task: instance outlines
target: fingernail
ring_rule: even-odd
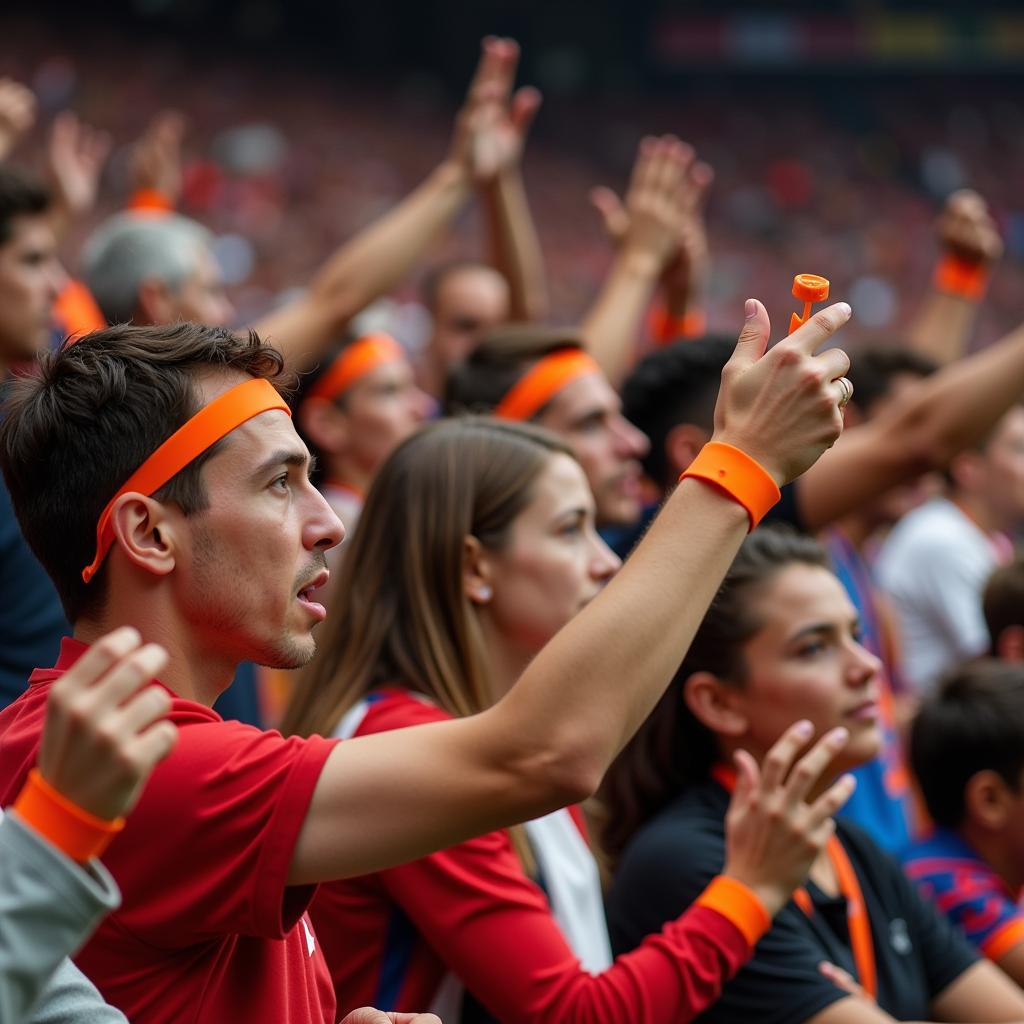
[[[746,300],[744,310],[746,319],[750,319],[755,316],[757,309],[756,302],[752,299]]]
[[[829,738],[829,742],[834,745],[844,744],[847,740],[849,736],[848,730],[844,727],[840,727],[834,730],[833,730]]]
[[[808,738],[812,733],[813,729],[812,722],[803,719],[794,726],[794,731],[797,736],[801,738]]]
[[[852,309],[848,303],[842,302],[838,304],[839,308],[845,315],[848,319],[852,314]]]

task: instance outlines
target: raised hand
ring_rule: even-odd
[[[65,111],[55,117],[51,130],[48,148],[49,171],[54,187],[57,203],[66,218],[80,217],[92,211],[97,198],[100,176],[111,148],[112,140],[108,133],[94,129],[81,121],[73,112]]]
[[[163,110],[156,115],[132,148],[130,165],[133,191],[146,190],[158,193],[173,206],[177,206],[182,190],[183,177],[181,151],[186,125],[183,115],[174,110]]]
[[[816,461],[834,443],[844,428],[840,404],[849,398],[849,383],[839,381],[851,366],[848,355],[838,347],[814,354],[851,316],[851,307],[842,301],[817,312],[803,326],[768,350],[770,322],[765,306],[751,298],[746,303],[747,318],[733,354],[723,371],[722,384],[716,405],[714,440],[733,444],[757,460],[781,485],[796,478]]]
[[[37,105],[35,95],[28,87],[12,79],[4,77],[0,79],[0,161],[6,158],[21,138],[31,129],[35,122]]]
[[[833,817],[855,789],[852,776],[845,776],[810,803],[808,799],[828,766],[849,740],[847,731],[841,728],[830,731],[794,766],[794,759],[812,737],[810,722],[797,722],[773,745],[760,769],[751,754],[738,750],[735,760],[737,772],[736,783],[726,820],[726,862],[723,874],[741,881],[755,892],[770,914],[776,913],[791,897],[794,890],[803,883],[813,863],[834,831]]]
[[[462,108],[457,116],[451,156],[465,167],[475,181],[485,183],[493,180],[503,171],[519,163],[528,131],[541,102],[540,92],[529,86],[512,92],[520,52],[517,42],[508,38],[486,37],[481,44],[481,57]]]
[[[972,190],[964,189],[952,193],[948,198],[937,222],[936,229],[939,243],[953,255],[968,262],[974,263],[993,264],[1001,258],[1003,251],[1003,244],[995,223],[982,196]]]
[[[94,816],[109,820],[125,815],[135,804],[152,770],[172,749],[178,733],[175,726],[164,718],[172,700],[167,691],[150,682],[168,662],[165,650],[153,644],[143,645],[137,631],[125,626],[98,640],[51,688],[38,761],[39,770],[46,781],[68,799]]]

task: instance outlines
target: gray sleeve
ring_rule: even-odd
[[[70,974],[66,958],[78,951],[102,917],[119,904],[120,894],[110,874],[96,861],[84,868],[70,860],[8,812],[0,823],[0,1022],[77,1020],[116,1021],[120,1016],[87,1016],[85,1010],[103,1006],[101,998],[79,973]],[[49,1000],[52,993],[67,1009],[74,998],[73,1016],[55,1017],[39,1003],[43,995]],[[34,1006],[44,1015],[27,1016]],[[50,983],[59,967],[60,975]]]
[[[25,1024],[129,1024],[121,1012],[105,1002],[95,987],[70,960],[65,958],[44,986],[37,1002],[28,1017],[24,1018]],[[20,1024],[21,1018],[14,1018],[15,1024]]]

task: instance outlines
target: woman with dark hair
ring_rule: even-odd
[[[835,735],[819,744],[784,786],[781,777],[766,789],[750,759],[740,762],[743,779],[731,820],[729,862],[692,909],[651,936],[641,949],[612,963],[597,871],[578,809],[563,810],[509,830],[497,832],[391,870],[322,887],[311,912],[343,1008],[376,998],[397,1009],[433,1007],[448,1024],[475,1018],[463,989],[502,1021],[685,1021],[709,1005],[797,885],[829,829],[829,817],[850,792],[847,782],[833,787],[810,808],[801,796],[844,739]],[[350,737],[475,714],[496,703],[550,638],[598,592],[620,563],[594,532],[594,501],[582,470],[563,442],[537,427],[469,418],[429,426],[400,446],[378,473],[345,560],[320,655],[301,680],[285,724],[285,731]],[[786,768],[804,742],[795,728],[779,744],[775,754]],[[767,812],[776,797],[787,802],[781,815]]]
[[[674,684],[607,774],[604,793],[609,819],[605,840],[617,861],[608,917],[615,948],[629,951],[666,920],[686,910],[722,865],[727,851],[727,811],[735,777],[730,761],[741,751],[761,763],[762,778],[772,780],[780,770],[771,751],[790,720],[805,715],[819,736],[841,727],[849,732],[849,743],[811,790],[812,797],[835,778],[875,756],[880,745],[878,659],[859,644],[857,615],[819,545],[809,538],[762,528],[746,539],[695,637]],[[785,1024],[869,1024],[889,1020],[986,1022],[1024,1020],[1024,995],[990,964],[981,961],[934,908],[922,901],[898,867],[858,828],[841,822],[811,868],[808,884],[782,909],[747,964],[724,987],[721,999],[704,1016],[708,1022],[758,1021]]]

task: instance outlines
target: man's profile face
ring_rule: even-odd
[[[599,525],[630,525],[639,521],[643,508],[641,460],[650,448],[647,437],[622,416],[620,398],[602,374],[594,373],[579,378],[568,385],[551,401],[537,422],[561,435],[570,446],[583,469],[593,492]]]
[[[23,215],[12,218],[10,238],[0,246],[0,366],[32,359],[47,346],[53,325],[54,304],[60,291],[66,282],[66,275],[57,258],[55,237],[46,215]]]
[[[204,465],[202,474],[209,508],[184,519],[184,547],[176,567],[179,606],[200,647],[207,646],[220,657],[252,661],[274,667],[293,668],[306,664],[316,651],[312,630],[324,617],[316,591],[326,582],[325,552],[343,539],[344,529],[329,505],[309,481],[309,454],[284,411],[270,410],[255,417],[229,434],[223,445]],[[204,383],[204,404],[246,378],[222,374]]]
[[[214,326],[227,326],[234,313],[233,307],[226,294],[219,267],[209,249],[204,246],[197,246],[195,264],[193,271],[174,295],[175,307],[169,319],[182,320]]]

